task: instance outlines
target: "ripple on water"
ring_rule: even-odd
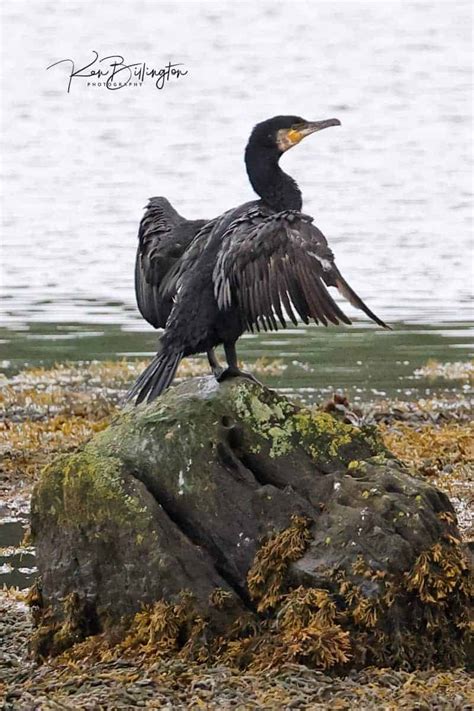
[[[22,15],[11,15],[5,50],[5,98],[10,119],[3,153],[9,198],[4,211],[3,292],[14,297],[3,311],[6,323],[25,318],[40,322],[48,320],[131,323],[130,312],[134,305],[133,269],[137,224],[145,201],[152,194],[165,194],[189,217],[213,216],[251,196],[241,157],[250,126],[268,114],[283,112],[284,106],[315,117],[340,112],[344,123],[339,131],[317,136],[283,158],[286,169],[298,178],[305,196],[305,206],[334,246],[340,267],[375,310],[396,320],[464,320],[473,314],[462,296],[471,276],[468,258],[471,220],[470,161],[470,88],[466,81],[470,70],[469,3],[406,4],[396,13],[392,3],[345,4],[343,13],[326,4],[299,3],[298,23],[289,5],[234,3],[221,14],[199,12],[191,3],[177,3],[160,14],[160,34],[189,65],[187,81],[158,93],[150,88],[126,92],[82,91],[76,86],[68,96],[60,87],[61,73],[44,72],[34,78],[41,98],[30,113],[31,79],[18,86],[15,68],[21,64],[21,48],[15,40],[20,29],[33,57],[44,57],[45,45],[54,53],[58,37],[82,35],[90,20],[90,10],[79,1],[60,5],[46,24],[41,2],[31,8],[28,24]],[[102,49],[117,51],[116,39],[125,25],[130,56],[151,48],[142,40],[156,21],[156,8],[145,2],[131,24],[126,2],[108,13],[105,5],[95,5],[94,21],[101,26]]]

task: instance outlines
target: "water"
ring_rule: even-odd
[[[341,389],[354,400],[371,401],[387,397],[409,399],[460,391],[460,384],[414,377],[414,372],[431,358],[440,362],[465,361],[473,357],[473,328],[468,322],[422,325],[395,323],[391,332],[360,322],[356,322],[352,327],[322,328],[314,326],[291,328],[275,333],[245,334],[238,342],[238,356],[249,364],[261,357],[281,361],[286,368],[283,374],[261,376],[266,384],[313,404]],[[50,366],[57,362],[151,357],[156,350],[157,334],[150,326],[145,331],[112,324],[91,325],[76,323],[63,324],[31,323],[27,330],[18,332],[9,328],[0,329],[0,341],[5,358],[0,365],[7,375],[15,373],[25,365]]]
[[[31,546],[25,546],[23,542],[28,530],[28,521],[26,516],[16,517],[5,514],[0,510],[0,585],[14,586],[23,589],[30,586],[34,581],[37,573],[34,550]]]
[[[3,187],[8,198],[3,205],[3,319],[12,329],[32,321],[130,324],[136,321],[132,277],[137,224],[148,196],[164,193],[186,217],[210,217],[252,197],[241,159],[249,131],[254,122],[278,113],[295,113],[310,118],[340,117],[343,125],[310,137],[281,160],[284,168],[298,179],[305,198],[305,207],[329,239],[344,275],[385,320],[417,322],[465,321],[472,318],[469,300],[472,277],[470,257],[472,141],[470,3],[338,2],[283,4],[272,2],[194,3],[106,2],[17,2],[3,5]],[[189,73],[158,91],[151,84],[114,91],[74,83],[68,95],[66,66],[45,70],[50,63],[68,57],[86,63],[95,48],[101,56],[119,52],[128,60],[162,66],[169,61],[183,62]]]

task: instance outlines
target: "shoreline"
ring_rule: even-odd
[[[0,635],[6,640],[0,665],[0,693],[5,695],[5,709],[17,709],[184,708],[252,708],[351,709],[355,704],[365,709],[417,708],[464,709],[474,700],[474,684],[466,672],[460,669],[405,672],[400,670],[368,668],[339,677],[297,665],[280,670],[249,673],[226,667],[193,664],[179,658],[157,660],[133,656],[107,661],[87,654],[75,660],[73,654],[38,664],[28,658],[28,641],[32,626],[24,592],[9,588],[0,593]],[[5,418],[1,434],[6,466],[3,472],[2,489],[8,515],[19,516],[28,510],[30,493],[43,465],[60,452],[70,451],[106,426],[117,411],[120,400],[142,364],[122,361],[113,363],[64,364],[52,369],[27,369],[2,384],[1,397]],[[465,542],[473,539],[472,507],[467,500],[471,476],[469,467],[473,454],[469,404],[463,391],[449,398],[418,401],[380,401],[353,408],[341,398],[325,405],[350,421],[377,423],[387,445],[399,458],[448,494],[454,503]],[[279,362],[263,362],[252,367],[261,375],[282,373]],[[187,363],[180,374],[182,378],[201,373],[206,369],[201,363]]]
[[[26,606],[2,592],[0,596],[0,634],[6,641],[0,673],[0,699],[3,693],[5,711],[53,710],[128,709],[139,708],[176,710],[187,709],[205,709],[211,711],[221,709],[262,709],[267,710],[293,708],[321,711],[329,709],[349,711],[355,707],[370,711],[400,709],[438,709],[448,711],[464,711],[474,702],[474,681],[469,673],[462,669],[418,671],[414,673],[384,668],[368,668],[340,677],[299,665],[253,673],[243,672],[229,667],[192,664],[179,658],[152,660],[133,656],[110,661],[98,661],[86,657],[78,661],[60,657],[39,665],[26,659],[31,624]]]
[[[8,514],[13,516],[27,513],[32,488],[43,466],[58,454],[72,451],[108,425],[121,406],[128,388],[145,365],[145,361],[120,360],[59,364],[51,368],[26,368],[10,378],[0,378],[0,447],[4,460],[0,483],[1,496]],[[424,476],[452,498],[464,537],[470,540],[474,538],[474,518],[465,501],[472,479],[469,467],[474,461],[472,404],[465,389],[459,388],[458,392],[414,400],[402,399],[381,399],[353,404],[337,393],[334,397],[338,400],[333,409],[353,424],[375,424],[380,428],[386,445],[403,462],[418,475]],[[423,371],[432,377],[468,382],[474,379],[473,363],[455,364],[434,364],[429,362]],[[281,361],[262,358],[246,365],[260,376],[282,376],[286,367]],[[176,381],[208,373],[208,365],[204,361],[188,359],[179,368]],[[326,396],[322,397],[318,407],[332,407]]]

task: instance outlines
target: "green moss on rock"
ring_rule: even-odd
[[[58,458],[44,470],[36,489],[34,500],[35,510],[49,517],[52,525],[81,528],[89,526],[103,528],[103,535],[107,535],[107,531],[112,532],[113,524],[121,528],[131,525],[136,529],[142,519],[148,520],[147,509],[139,505],[136,499],[127,492],[124,487],[121,461],[117,458],[105,456],[92,442],[73,455],[64,455]]]

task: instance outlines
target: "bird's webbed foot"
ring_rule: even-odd
[[[242,377],[246,378],[250,380],[258,385],[262,385],[252,373],[244,371],[239,368],[233,366],[229,366],[218,376],[215,377],[219,383],[231,378],[238,377]]]

